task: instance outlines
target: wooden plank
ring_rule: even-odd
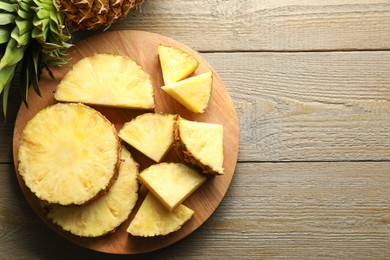
[[[390,255],[390,176],[388,172],[390,163],[381,162],[371,163],[356,162],[352,163],[243,163],[239,164],[231,186],[224,200],[213,216],[198,230],[183,240],[172,246],[147,255],[161,259],[200,259],[222,257],[230,259],[255,259],[273,257],[360,259],[384,259]],[[6,258],[10,255],[16,258],[45,259],[56,257],[60,251],[61,257],[68,258],[83,254],[85,258],[104,259],[109,255],[101,254],[78,247],[63,239],[47,228],[34,214],[22,196],[11,164],[7,165],[1,164],[0,169],[0,205],[0,258]]]
[[[342,52],[304,53],[203,53],[202,55],[216,70],[224,82],[234,102],[238,115],[240,130],[240,144],[239,161],[336,161],[359,160],[390,160],[390,52]],[[13,123],[0,125],[1,141],[0,146],[0,161],[7,163],[11,163],[11,145]],[[10,121],[14,120],[15,115],[10,115]]]
[[[203,1],[204,0],[182,1],[178,5],[176,0],[146,0],[142,7],[142,12],[131,13],[127,18],[114,25],[112,29],[129,29],[144,30],[159,33],[178,40],[199,51],[232,51],[253,50],[282,51],[325,50],[349,50],[390,49],[390,2],[386,0],[350,0],[346,1],[330,0],[293,0],[271,1],[245,0]]]
[[[328,52],[326,53],[233,53],[229,54],[215,53],[203,54],[220,75],[235,103],[239,121],[241,138],[239,157],[239,161],[329,161],[364,160],[390,160],[390,52]]]

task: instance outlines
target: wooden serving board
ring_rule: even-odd
[[[42,97],[37,96],[31,89],[29,93],[29,108],[21,105],[16,119],[13,140],[13,154],[18,180],[25,197],[39,217],[51,228],[67,239],[81,246],[94,250],[108,253],[123,254],[135,254],[153,251],[168,246],[185,237],[195,230],[210,217],[219,205],[226,193],[233,177],[238,156],[239,136],[239,130],[235,108],[230,97],[216,71],[198,53],[186,46],[172,39],[153,33],[138,31],[109,31],[90,37],[78,43],[71,51],[71,60],[66,66],[52,69],[56,79],[52,80],[45,72],[40,82]],[[190,120],[224,124],[224,163],[225,175],[209,177],[206,183],[188,198],[183,203],[195,211],[194,217],[179,230],[166,236],[147,238],[133,237],[125,231],[147,191],[145,187],[141,187],[139,200],[135,209],[127,221],[117,228],[115,232],[96,238],[81,238],[62,230],[46,218],[39,199],[26,187],[24,181],[18,173],[18,143],[25,125],[37,112],[46,107],[56,103],[53,94],[59,82],[75,62],[94,53],[115,53],[128,56],[136,61],[151,77],[155,90],[156,112],[164,112],[178,114]],[[159,44],[177,47],[191,54],[198,60],[200,64],[194,75],[209,71],[213,72],[213,83],[212,96],[207,110],[202,114],[196,114],[191,112],[171,98],[160,89],[163,83],[157,50]],[[93,106],[108,118],[115,126],[119,130],[124,123],[145,111],[112,108]],[[134,149],[128,147],[134,158],[140,165],[140,171],[154,163]],[[164,160],[177,162],[179,159],[172,148]]]

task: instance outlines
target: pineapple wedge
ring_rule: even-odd
[[[57,87],[54,96],[57,101],[74,102],[80,102],[88,104],[137,109],[153,109],[155,105],[154,100],[154,89],[149,75],[134,61],[127,57],[115,54],[97,54],[84,58],[77,62],[61,81]]]
[[[181,163],[167,163],[156,164],[151,166],[140,173],[139,178],[140,180],[148,189],[168,210],[172,211],[206,181],[206,177],[194,169]]]
[[[139,186],[137,178],[138,170],[138,165],[133,159],[129,151],[122,145],[120,158],[121,162],[119,169],[119,174],[117,179],[107,193],[96,200],[86,205],[78,206],[72,206],[50,205],[48,209],[47,217],[65,230],[70,232],[75,235],[85,237],[94,237],[101,236],[114,230],[127,219],[135,205],[138,197],[138,190]]]
[[[149,192],[145,198],[134,218],[130,224],[127,230],[131,235],[136,236],[149,237],[153,236],[166,235],[175,231],[179,230],[193,215],[194,211],[182,204],[178,205],[179,206],[172,211],[170,211],[161,204],[157,198],[156,198]]]
[[[86,203],[110,187],[116,177],[119,158],[120,143],[114,126],[102,115],[97,111],[83,104],[66,103],[66,104],[59,103],[41,110],[28,122],[24,130],[19,144],[18,157],[19,165],[18,169],[27,186],[37,197],[50,203],[55,203],[65,205]]]
[[[203,113],[207,107],[211,96],[212,84],[212,72],[207,72],[202,74],[188,78],[178,82],[167,85],[162,87],[162,89],[177,101],[183,105],[188,109],[193,112],[198,113]]]
[[[203,173],[210,174],[224,174],[223,163],[224,159],[223,150],[223,125],[201,122],[190,121],[180,117],[178,117],[174,126],[174,145],[175,149],[184,160],[192,165],[200,167]]]
[[[126,122],[118,134],[120,138],[156,162],[160,162],[172,146],[173,142],[173,127],[175,115],[159,113],[145,113],[128,122]]]
[[[159,58],[161,66],[164,83],[165,85],[173,83],[181,80],[187,77],[193,73],[197,68],[199,66],[199,62],[191,55],[177,48],[163,45],[159,45],[158,50]]]

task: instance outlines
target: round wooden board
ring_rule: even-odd
[[[239,136],[239,131],[236,112],[230,97],[217,73],[200,54],[186,46],[174,40],[157,34],[140,31],[109,31],[90,37],[78,43],[71,51],[71,60],[66,66],[52,69],[56,79],[52,81],[47,73],[43,74],[40,82],[42,97],[37,96],[33,90],[29,94],[29,109],[22,104],[19,110],[15,124],[13,140],[13,153],[16,172],[18,172],[18,143],[26,123],[40,110],[56,102],[53,95],[57,85],[73,64],[82,58],[97,53],[115,53],[128,56],[133,59],[147,71],[152,79],[155,89],[156,112],[165,112],[179,114],[185,118],[191,120],[222,124],[224,128],[224,163],[225,175],[209,177],[206,183],[188,198],[183,203],[195,211],[194,216],[181,229],[166,236],[147,238],[133,237],[127,233],[126,229],[147,191],[145,187],[141,187],[139,200],[129,219],[112,233],[98,238],[80,238],[62,230],[46,218],[40,201],[25,185],[21,176],[17,174],[18,180],[25,197],[39,217],[51,228],[67,239],[81,246],[98,251],[117,254],[136,254],[153,251],[170,245],[187,236],[205,222],[216,209],[224,197],[233,178],[238,156]],[[209,71],[213,71],[213,85],[212,96],[207,110],[202,114],[194,114],[175,101],[160,89],[163,83],[157,50],[159,44],[177,47],[191,54],[198,60],[200,64],[194,75]],[[119,130],[125,122],[129,121],[136,116],[146,111],[141,111],[93,106],[106,116],[115,126]],[[140,171],[154,163],[132,148],[128,147],[134,158],[140,165]],[[180,161],[172,148],[163,161]]]

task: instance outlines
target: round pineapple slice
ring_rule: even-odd
[[[119,174],[117,179],[107,193],[96,200],[86,205],[78,206],[69,206],[53,205],[49,206],[47,216],[56,224],[75,235],[86,237],[95,237],[103,235],[113,231],[128,218],[135,205],[138,198],[138,192],[139,186],[137,178],[138,170],[138,165],[133,159],[129,151],[122,145],[121,154],[121,163],[119,169]]]
[[[65,104],[59,103],[41,110],[29,121],[23,131],[19,145],[18,156],[19,165],[18,170],[28,188],[39,198],[50,203],[66,205],[75,204],[79,205],[88,202],[110,187],[117,174],[117,169],[119,158],[120,143],[114,126],[102,115],[97,111],[85,105],[72,103]]]

